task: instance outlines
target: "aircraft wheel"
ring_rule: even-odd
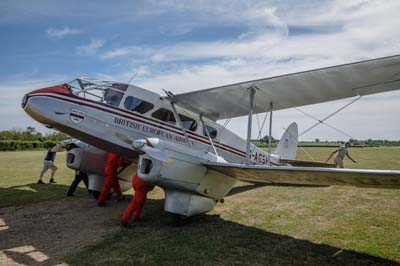
[[[182,226],[190,222],[193,219],[190,219],[191,217],[183,215],[177,214],[172,214],[172,224],[176,226]]]

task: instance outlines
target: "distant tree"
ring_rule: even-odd
[[[59,141],[64,140],[70,138],[69,136],[63,133],[56,131],[54,131],[45,135],[44,137],[42,133],[35,131],[37,130],[33,127],[29,126],[24,130],[20,129],[15,129],[3,131],[0,131],[0,140],[7,140],[28,141]]]
[[[265,135],[260,141],[267,143],[269,142],[269,135]],[[278,141],[273,137],[271,135],[271,143],[275,143]]]
[[[321,142],[320,141],[320,139],[316,138],[315,141],[317,143]]]

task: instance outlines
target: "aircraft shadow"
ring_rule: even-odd
[[[126,229],[119,226],[119,219],[129,201],[118,203],[111,201],[109,207],[99,209],[92,198],[83,194],[72,200],[68,199],[38,203],[31,206],[0,208],[0,216],[2,220],[0,224],[0,265],[5,265],[9,262],[25,265],[53,265],[63,261],[70,265],[218,265],[400,265],[394,261],[332,246],[294,238],[290,236],[270,232],[224,219],[217,215],[202,215],[194,218],[185,226],[171,226],[171,217],[163,211],[164,199],[149,199],[145,207],[143,220]],[[60,192],[65,196],[67,186],[59,185]],[[27,190],[17,193],[32,193]]]
[[[70,265],[105,265],[109,264],[118,265],[251,265],[399,265],[395,261],[335,247],[294,238],[290,236],[270,232],[224,219],[217,215],[202,215],[194,218],[188,223],[183,226],[171,226],[171,216],[163,212],[163,200],[149,200],[145,208],[145,215],[142,221],[133,223],[129,228],[122,228],[120,232],[107,239],[102,243],[66,258],[66,262]]]
[[[119,230],[118,221],[119,216],[127,206],[128,201],[117,203],[113,199],[110,208],[98,208],[95,200],[85,188],[78,187],[74,197],[65,197],[70,185],[56,184],[28,184],[19,186],[0,188],[0,197],[5,199],[0,208],[0,265],[57,265],[65,255],[77,252],[83,247],[97,243],[105,234],[109,234]],[[108,220],[114,218],[110,227]]]

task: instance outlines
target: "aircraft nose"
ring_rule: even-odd
[[[59,85],[48,87],[43,88],[32,91],[24,95],[22,101],[21,105],[24,110],[26,106],[29,98],[35,96],[35,95],[39,96],[42,95],[57,94],[66,95],[70,95],[72,94],[69,88],[66,84],[62,84],[64,85]]]
[[[55,86],[38,89],[30,92],[25,95],[24,96],[21,103],[22,107],[31,117],[40,122],[46,125],[50,125],[54,123],[56,119],[55,114],[59,111],[64,113],[63,106],[60,106],[54,98],[58,95],[72,95],[68,85],[64,84]]]

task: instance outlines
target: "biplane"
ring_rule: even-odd
[[[80,148],[71,150],[66,159],[70,167],[82,169],[89,174],[91,189],[101,189],[105,152],[115,152],[133,163],[118,174],[126,189],[136,170],[140,178],[161,187],[165,192],[165,211],[184,217],[205,213],[213,209],[216,203],[223,200],[238,180],[253,182],[324,185],[345,185],[382,188],[400,188],[400,171],[385,170],[337,169],[330,164],[296,160],[298,137],[297,123],[292,123],[286,130],[274,151],[271,146],[272,113],[289,108],[390,91],[400,89],[400,55],[266,78],[179,94],[167,91],[165,97],[134,85],[116,82],[79,78],[65,84],[35,90],[25,95],[22,102],[23,109],[33,118],[48,127],[56,129],[81,141]],[[269,142],[268,151],[251,144],[253,114],[269,113]],[[247,115],[247,139],[242,138],[222,125],[218,121]]]

